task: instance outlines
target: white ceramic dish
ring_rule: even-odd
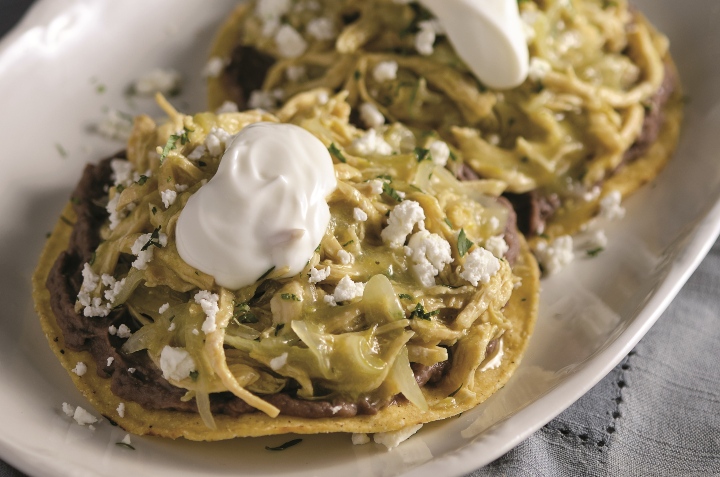
[[[156,66],[177,68],[186,76],[185,93],[174,103],[186,111],[203,109],[204,95],[200,73],[213,29],[236,0],[143,1],[142,11],[125,3],[84,0],[41,0],[15,30],[0,43],[0,110],[4,114],[0,137],[3,172],[0,176],[0,330],[0,457],[29,474],[43,476],[134,475],[138,476],[243,475],[334,476],[463,475],[499,457],[570,405],[608,372],[649,329],[709,249],[720,229],[720,133],[720,64],[715,60],[720,48],[720,3],[713,0],[645,0],[635,2],[669,36],[690,101],[679,152],[657,182],[627,201],[627,217],[606,229],[611,244],[597,259],[580,259],[563,272],[543,282],[541,314],[529,351],[511,382],[481,407],[449,421],[425,426],[420,433],[390,453],[375,445],[351,446],[347,435],[307,436],[301,444],[278,454],[263,449],[286,441],[285,436],[218,443],[201,443],[134,437],[135,452],[115,445],[125,434],[104,421],[94,432],[70,422],[61,412],[61,403],[85,404],[48,348],[32,307],[29,281],[44,240],[86,162],[97,160],[123,147],[89,132],[106,107],[159,114],[151,101],[126,104],[122,92],[131,81]]]

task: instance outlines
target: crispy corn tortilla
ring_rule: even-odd
[[[522,237],[521,252],[513,269],[514,274],[522,279],[521,285],[515,289],[504,311],[512,326],[503,336],[504,354],[499,367],[476,373],[474,388],[477,397],[462,406],[453,405],[452,398],[445,397],[448,393],[429,387],[422,388],[431,409],[425,413],[406,401],[388,406],[375,415],[365,415],[348,418],[329,418],[311,419],[283,416],[272,418],[260,412],[243,415],[236,418],[223,415],[214,415],[217,429],[212,430],[205,426],[198,413],[148,410],[136,403],[122,400],[110,391],[110,380],[97,376],[94,359],[88,351],[76,352],[65,348],[63,336],[50,306],[50,294],[45,285],[50,271],[58,255],[67,248],[72,230],[70,224],[76,219],[72,207],[68,202],[62,215],[67,220],[59,220],[45,246],[33,277],[33,296],[36,310],[40,317],[42,327],[51,348],[77,387],[98,412],[115,422],[126,431],[136,434],[204,441],[212,441],[241,437],[260,436],[290,433],[311,434],[336,432],[369,433],[393,431],[409,426],[447,418],[475,407],[505,385],[519,364],[533,330],[537,313],[539,288],[539,272],[535,261]],[[71,371],[79,361],[86,363],[88,370],[81,378]],[[118,416],[116,409],[122,401],[125,405],[124,417]]]

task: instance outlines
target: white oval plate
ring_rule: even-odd
[[[457,418],[427,426],[391,453],[374,444],[352,446],[347,435],[312,436],[284,452],[268,452],[263,447],[285,443],[287,436],[205,443],[133,437],[135,452],[115,445],[125,434],[103,421],[94,432],[71,422],[61,411],[61,402],[87,405],[48,348],[32,307],[30,278],[43,243],[86,162],[97,160],[123,147],[90,132],[106,107],[160,115],[149,99],[127,104],[122,91],[136,78],[155,67],[174,67],[186,77],[184,94],[173,102],[187,112],[204,109],[204,90],[200,75],[214,28],[236,2],[231,0],[200,1],[153,0],[140,3],[87,0],[42,0],[15,30],[0,43],[0,109],[4,117],[0,131],[3,170],[0,176],[0,329],[0,457],[29,474],[45,476],[133,475],[138,476],[245,475],[330,476],[463,475],[499,457],[567,407],[610,371],[649,329],[705,255],[720,230],[720,87],[720,28],[720,3],[714,0],[644,0],[635,2],[670,38],[686,91],[690,97],[682,140],[676,156],[657,181],[628,200],[626,218],[605,228],[611,243],[597,259],[581,258],[561,273],[543,282],[541,315],[525,359],[508,385],[482,406]]]

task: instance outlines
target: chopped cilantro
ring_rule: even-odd
[[[461,257],[463,257],[474,243],[467,238],[465,234],[464,229],[461,229],[458,238],[458,251]]]
[[[412,300],[414,299],[413,296],[410,295],[405,293],[402,293],[398,295],[399,298],[404,299]]]
[[[150,246],[155,246],[162,249],[162,245],[159,240],[159,235],[161,226],[157,226],[154,230],[151,235],[149,240],[145,243],[141,249],[141,251],[146,251]]]
[[[605,249],[602,247],[598,247],[596,248],[587,250],[586,252],[588,256],[593,257],[597,256],[600,253]]]
[[[409,317],[410,319],[417,318],[430,321],[432,316],[438,315],[439,310],[435,310],[430,312],[425,312],[424,308],[422,303],[417,303],[415,309],[411,313]]]
[[[271,267],[256,280],[256,282],[264,279],[274,271],[276,267],[274,265]]]
[[[157,212],[157,209],[154,205],[151,210],[151,211],[154,216]]]
[[[281,297],[283,300],[298,301],[298,302],[302,300],[296,295],[292,293],[283,293],[282,292]]]
[[[192,380],[193,381],[197,381],[199,374],[200,373],[196,370],[189,372],[189,375]]]
[[[56,143],[55,145],[56,149],[62,158],[66,158],[67,157],[67,153],[63,146],[59,143]]]
[[[189,142],[188,133],[194,132],[194,130],[191,130],[186,127],[183,128],[183,133],[181,134],[180,139],[181,145],[184,145]]]
[[[353,241],[355,240],[349,240],[349,241],[343,244],[342,243],[342,247],[345,247],[355,242]]]
[[[287,449],[300,443],[304,439],[298,438],[297,438],[284,443],[276,447],[273,447],[265,446],[265,449],[271,451],[281,451]]]
[[[354,74],[353,75],[355,80],[359,80],[361,77],[361,72],[359,70],[355,70]]]
[[[383,174],[376,176],[377,179],[381,179],[387,181],[391,183],[393,180],[391,175],[387,174]]]
[[[171,150],[176,149],[176,144],[180,137],[180,136],[174,134],[169,137],[167,142],[162,151],[160,159],[161,162],[167,157]]]
[[[417,147],[415,147],[414,152],[417,158],[418,163],[424,161],[422,160],[430,159],[432,158],[429,149]]]
[[[96,260],[96,251],[93,251],[90,261],[89,260],[89,265],[93,266]]]
[[[200,160],[199,162],[198,160],[198,166],[201,167],[205,167],[207,165],[206,162]]]
[[[400,196],[394,188],[390,186],[387,182],[383,182],[383,192],[390,197],[398,202],[402,202],[403,199]]]
[[[454,228],[452,222],[448,219],[450,218],[445,217],[444,222],[445,220],[445,222],[451,229]]]
[[[116,189],[117,193],[122,193],[124,191],[125,187],[124,185],[120,184],[116,186]]]
[[[141,186],[143,185],[147,182],[148,178],[146,175],[140,175],[139,180],[138,178],[137,184]]]
[[[451,149],[449,155],[449,156],[452,161],[457,161],[457,157],[453,151]]]
[[[124,442],[116,442],[115,445],[126,448],[130,450],[135,450],[135,448],[131,445]]]
[[[60,219],[66,224],[72,227],[73,226],[76,224],[64,216],[61,216]]]
[[[342,163],[346,163],[347,161],[342,152],[335,144],[334,142],[328,147],[328,151]]]

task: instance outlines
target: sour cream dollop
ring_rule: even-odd
[[[420,0],[420,3],[435,14],[456,51],[477,78],[490,88],[507,89],[520,85],[527,78],[529,57],[526,40],[519,13],[517,0]]]
[[[255,282],[272,267],[279,269],[289,266],[286,276],[295,275],[303,269],[324,235],[330,220],[330,213],[326,198],[337,186],[332,160],[327,149],[320,140],[301,127],[287,124],[257,123],[243,128],[230,142],[222,158],[216,175],[190,198],[179,216],[176,229],[177,248],[182,259],[192,266],[214,277],[217,284],[230,289],[237,289]]]

